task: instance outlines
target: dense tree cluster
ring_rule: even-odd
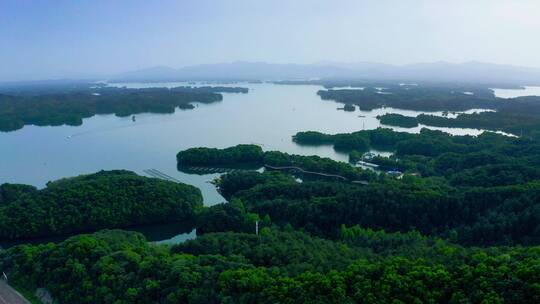
[[[407,91],[414,89],[419,94],[425,93],[430,95],[443,94],[466,95],[470,96],[473,95],[480,98],[495,98],[492,88],[511,89],[520,89],[524,88],[518,85],[495,83],[490,84],[486,83],[481,85],[477,84],[467,83],[438,82],[422,81],[414,83],[398,83],[394,80],[372,80],[328,78],[326,79],[302,80],[293,80],[275,81],[274,84],[291,85],[317,85],[322,86],[326,89],[341,90],[349,89],[354,90],[366,90],[370,92],[378,92],[389,93]]]
[[[317,156],[307,156],[295,155],[277,151],[271,151],[263,152],[259,146],[255,145],[238,145],[236,146],[223,149],[198,147],[181,151],[177,154],[178,170],[184,170],[189,169],[189,166],[226,167],[235,168],[239,167],[250,168],[255,168],[265,166],[269,169],[275,168],[284,168],[291,167],[293,172],[296,168],[310,172],[339,175],[349,180],[367,180],[374,178],[374,174],[351,166],[349,164]],[[366,145],[363,139],[344,137],[342,141],[337,141],[336,145],[343,150],[346,146],[349,150],[354,148],[363,149]],[[304,172],[308,177],[315,178],[326,178],[322,175],[311,174]],[[296,173],[303,174],[300,171]]]
[[[326,240],[293,230],[280,231],[274,228],[264,227],[258,237],[252,229],[247,233],[220,232],[204,234],[196,239],[172,246],[172,252],[197,255],[241,256],[257,267],[273,268],[278,269],[288,275],[297,275],[307,271],[326,272],[337,269],[345,269],[350,262],[358,258],[365,256],[370,253],[370,249],[352,249],[338,241]]]
[[[475,95],[470,95],[458,92],[450,88],[445,88],[426,86],[418,86],[414,87],[408,86],[397,86],[380,89],[372,87],[367,87],[361,90],[357,89],[320,90],[317,94],[324,100],[334,100],[346,104],[358,105],[361,110],[371,110],[383,107],[422,111],[461,111],[478,108],[489,109],[498,107],[497,103],[504,102],[496,99],[493,94]]]
[[[198,147],[200,148],[192,148],[182,151],[177,154],[177,160],[179,168],[186,166],[219,166],[224,167],[238,165],[259,165],[263,162],[264,154],[260,146],[248,144],[243,144],[223,149]]]
[[[420,124],[428,126],[456,128],[473,128],[497,131],[503,131],[507,133],[539,139],[540,135],[540,115],[523,113],[495,112],[486,111],[484,112],[468,114],[464,113],[458,114],[456,118],[450,118],[442,116],[438,116],[425,114],[421,114],[415,117],[405,116],[398,114],[385,114],[377,117],[383,125],[397,126],[407,128],[411,128],[416,127]]]
[[[33,186],[21,184],[12,184],[6,183],[4,184],[0,184],[0,205],[5,204],[12,202],[21,196],[28,193],[34,193],[38,189]]]
[[[255,230],[255,223],[259,220],[259,216],[254,213],[250,213],[246,211],[245,207],[241,201],[232,200],[231,202],[218,204],[207,208],[203,208],[197,215],[196,220],[196,224],[197,234],[202,234],[212,232],[230,231],[239,232],[250,232]]]
[[[250,189],[260,184],[264,184],[270,182],[275,184],[278,183],[283,183],[288,184],[296,180],[289,175],[286,175],[276,171],[269,171],[264,174],[254,171],[247,171],[245,172],[237,172],[224,175],[220,178],[218,185],[220,193],[228,200],[230,200],[233,194],[241,191]]]
[[[343,108],[344,111],[349,112],[353,112],[357,109],[356,108],[355,106],[350,104],[346,104]]]
[[[258,178],[263,182],[248,189],[240,188],[236,194],[232,194],[232,198],[243,202],[247,211],[262,216],[268,216],[274,224],[282,226],[290,225],[324,237],[335,238],[339,233],[342,224],[405,232],[415,229],[422,233],[450,238],[455,241],[468,245],[515,244],[540,244],[540,183],[532,182],[520,185],[492,187],[455,187],[450,185],[443,179],[406,176],[401,180],[383,178],[373,181],[368,185],[357,185],[338,182],[327,182],[321,181],[300,183],[272,178]],[[228,179],[243,178],[238,174]]]
[[[335,161],[331,159],[317,156],[307,156],[295,155],[277,151],[270,151],[265,153],[264,164],[277,167],[297,167],[310,172],[315,172],[327,174],[333,174],[345,177],[348,181],[365,180],[369,180],[375,178],[375,174],[352,166],[344,162]],[[310,174],[303,174],[307,178],[324,178],[326,177]],[[301,176],[303,172],[296,172]]]
[[[449,118],[423,114],[418,115],[416,118],[419,123],[429,126],[459,128],[473,128],[497,131],[503,131],[507,133],[539,139],[540,139],[540,113],[522,113],[504,112],[484,112],[468,114],[460,114],[455,118]]]
[[[94,231],[105,228],[128,227],[138,225],[178,222],[192,222],[196,211],[202,207],[202,196],[200,190],[192,186],[138,176],[130,171],[102,171],[97,173],[50,182],[45,189],[37,190],[29,186],[3,184],[0,188],[0,239],[10,239],[71,234],[86,231]]]
[[[407,128],[411,128],[416,127],[418,126],[418,122],[416,118],[417,117],[405,116],[400,114],[392,113],[388,113],[386,114],[377,116],[377,118],[381,123],[382,124],[391,126],[395,126]]]
[[[540,242],[540,185],[535,170],[538,166],[538,147],[535,141],[492,134],[477,136],[454,136],[424,129],[420,134],[399,133],[384,128],[347,134],[331,135],[309,132],[296,134],[295,141],[335,143],[337,138],[344,141],[359,138],[370,147],[385,147],[397,151],[394,158],[376,158],[372,161],[422,172],[423,177],[406,174],[401,180],[371,173],[368,185],[320,179],[298,181],[286,171],[240,171],[222,176],[218,184],[219,190],[230,202],[202,208],[200,193],[189,187],[168,182],[139,177],[126,171],[105,172],[51,183],[43,190],[17,185],[0,185],[0,215],[11,205],[29,201],[37,201],[12,210],[11,215],[32,211],[32,221],[47,213],[41,207],[56,201],[53,210],[63,210],[68,201],[88,219],[124,219],[155,218],[155,214],[137,218],[115,213],[120,208],[117,203],[103,204],[111,195],[123,202],[136,182],[138,200],[128,210],[143,200],[148,208],[169,219],[192,221],[197,230],[198,238],[173,246],[148,244],[139,234],[119,231],[105,231],[89,235],[79,235],[57,244],[16,246],[0,252],[0,270],[8,272],[13,284],[27,288],[46,287],[58,303],[380,303],[399,301],[405,303],[518,303],[539,301],[540,248],[536,247]],[[200,165],[271,164],[275,166],[298,166],[308,170],[346,174],[368,174],[347,164],[317,157],[297,156],[279,152],[264,152],[257,146],[244,145],[225,149],[195,149],[178,153],[182,160],[189,159]],[[180,200],[187,211],[180,214],[161,200],[176,202]],[[456,243],[467,246],[522,245],[530,247],[460,247]],[[145,194],[160,202],[149,206]],[[114,220],[100,227],[119,227]],[[63,212],[61,220],[70,219],[71,214]],[[483,171],[491,174],[484,179],[479,179]],[[517,160],[531,169],[513,164]],[[254,233],[258,221],[259,235]]]
[[[367,142],[370,148],[384,149],[396,152],[391,158],[377,157],[371,160],[385,169],[398,169],[404,171],[419,173],[423,176],[441,176],[449,180],[451,184],[458,186],[496,186],[516,184],[520,184],[540,178],[540,143],[535,140],[524,138],[515,138],[487,132],[475,137],[471,136],[453,136],[443,132],[424,129],[418,134],[394,131],[381,129],[361,131],[347,134],[329,135],[311,131],[298,133],[292,138],[295,142],[303,144],[335,144],[344,138],[360,138]],[[351,160],[356,161],[361,158],[363,150],[351,152]]]
[[[184,87],[169,89],[165,88],[137,89],[99,87],[94,89],[90,89],[34,95],[10,95],[0,94],[0,131],[13,131],[30,124],[41,126],[58,125],[82,125],[82,119],[99,114],[115,114],[119,116],[127,116],[135,114],[148,112],[153,113],[173,113],[175,108],[188,109],[194,108],[192,102],[209,103],[222,101],[222,95],[216,92],[246,92],[244,88],[206,87],[198,88]]]
[[[149,245],[140,234],[117,231],[105,231],[89,235],[78,235],[58,244],[18,246],[0,253],[0,268],[10,273],[12,284],[29,287],[38,286],[47,288],[58,303],[321,303],[535,303],[540,301],[540,293],[537,286],[540,279],[540,248],[511,248],[469,249],[449,244],[440,240],[428,240],[417,236],[352,229],[343,240],[323,240],[303,233],[264,228],[260,235],[240,233],[222,233],[208,234],[175,247]],[[381,244],[379,254],[356,243]]]
[[[261,217],[268,216],[274,224],[302,229],[324,237],[335,238],[342,224],[404,232],[416,229],[424,234],[446,237],[466,245],[517,244],[540,244],[540,155],[540,146],[536,141],[522,138],[514,138],[487,132],[479,136],[452,136],[443,132],[424,129],[418,134],[397,132],[387,129],[378,129],[345,134],[328,135],[310,131],[294,135],[294,141],[307,144],[328,143],[335,144],[339,141],[360,139],[371,147],[391,149],[396,153],[391,157],[376,157],[370,160],[383,168],[403,170],[407,173],[402,180],[395,180],[383,174],[378,176],[342,163],[316,157],[295,156],[279,152],[264,152],[263,162],[275,166],[298,166],[308,170],[341,174],[351,179],[359,178],[362,174],[369,184],[361,184],[305,179],[302,184],[285,174],[248,172],[225,175],[218,186],[227,199],[241,202],[246,214],[254,213]],[[242,220],[236,220],[229,226],[235,231],[245,231]],[[361,152],[353,150],[352,156],[358,158]],[[217,231],[224,228],[213,228],[208,231]]]
[[[468,114],[464,113],[460,114],[455,118],[444,117],[425,114],[421,114],[416,117],[408,117],[398,114],[386,114],[378,117],[383,124],[410,128],[422,124],[430,126],[472,128],[502,131],[518,135],[525,135],[536,138],[540,138],[540,97],[534,96],[527,96],[508,99],[496,98],[491,90],[478,88],[474,89],[473,94],[460,93],[459,88],[447,87],[419,86],[415,87],[405,86],[391,86],[382,91],[369,87],[362,90],[352,89],[330,90],[322,90],[317,93],[324,100],[334,100],[349,105],[357,105],[363,110],[370,110],[383,107],[388,107],[411,110],[424,111],[462,111],[479,108],[496,110],[496,112],[484,112]]]

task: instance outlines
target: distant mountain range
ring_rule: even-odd
[[[394,65],[364,62],[354,63],[323,62],[315,64],[276,64],[260,62],[240,62],[198,65],[185,67],[176,69],[168,67],[155,67],[133,71],[115,75],[109,78],[110,81],[133,82],[155,82],[200,80],[215,81],[243,81],[266,80],[300,80],[323,78],[339,79],[390,80],[413,82],[448,82],[498,84],[507,85],[540,85],[540,69],[516,66],[495,64],[472,61],[473,62],[459,63],[440,62],[403,65]]]

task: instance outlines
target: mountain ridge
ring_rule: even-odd
[[[396,80],[426,82],[424,81],[478,83],[494,83],[520,85],[540,85],[540,68],[527,67],[471,61],[460,63],[454,63],[442,61],[401,65],[367,62],[346,63],[326,61],[313,64],[295,64],[237,61],[235,62],[194,65],[177,68],[158,66],[117,74],[110,77],[108,81],[129,82],[157,82],[200,80],[213,81],[288,80],[300,80],[324,78],[328,79],[343,78],[373,80]]]

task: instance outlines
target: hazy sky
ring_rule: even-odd
[[[284,63],[312,63],[329,60],[347,62],[368,61],[401,64],[442,60],[456,62],[473,60],[540,67],[540,0],[513,0],[503,1],[493,0],[441,1],[401,0],[389,1],[291,0],[281,1],[233,0],[137,1],[133,0],[49,1],[0,0],[0,80],[38,79],[114,73],[159,65],[178,67],[195,64],[238,61],[262,61]]]

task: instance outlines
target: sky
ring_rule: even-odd
[[[116,0],[69,1],[65,0],[0,0],[0,81],[60,78],[74,78],[107,75],[156,66],[180,67],[190,65],[239,61],[262,61],[274,63],[371,62],[398,64],[439,61],[457,62],[478,61],[536,67],[540,66],[540,0],[466,0],[441,1],[403,0],[213,0],[156,1]]]

